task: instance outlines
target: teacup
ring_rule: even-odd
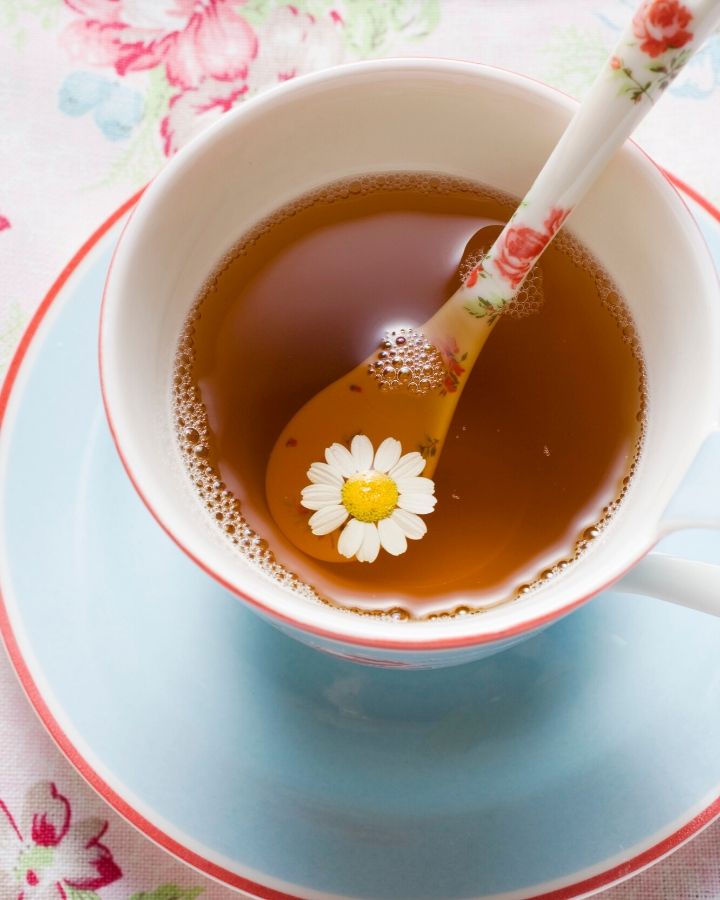
[[[655,595],[720,614],[720,568],[648,554],[661,536],[678,527],[720,526],[720,498],[713,499],[693,463],[711,473],[720,472],[720,291],[714,265],[692,216],[663,175],[635,145],[625,145],[574,214],[570,226],[617,282],[635,317],[647,367],[649,410],[641,460],[623,504],[588,552],[562,574],[521,598],[481,614],[431,621],[395,621],[356,615],[298,597],[243,562],[207,519],[182,464],[175,440],[170,398],[174,356],[182,323],[202,284],[221,257],[253,224],[298,195],[345,176],[387,171],[433,171],[476,180],[522,197],[576,108],[574,102],[551,89],[516,74],[465,62],[414,59],[377,61],[344,66],[286,83],[230,112],[177,155],[146,190],[119,242],[106,286],[100,333],[100,366],[105,406],[119,453],[138,492],[163,528],[205,571],[283,631],[319,649],[358,661],[386,666],[431,667],[467,662],[508,647],[574,610],[624,575],[619,589]]]

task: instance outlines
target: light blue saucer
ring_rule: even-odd
[[[115,453],[101,408],[96,365],[97,306],[120,222],[97,241],[51,304],[14,381],[0,447],[3,480],[0,575],[4,596],[3,629],[15,665],[40,715],[73,761],[107,799],[154,838],[200,868],[257,896],[335,896],[403,900],[580,895],[620,879],[665,854],[720,812],[720,620],[677,607],[609,592],[533,639],[486,661],[455,669],[413,672],[364,668],[324,656],[279,634],[197,569],[158,528],[129,485]],[[720,537],[698,533],[675,538],[668,549],[719,562]],[[720,259],[718,228],[698,207],[697,214]]]

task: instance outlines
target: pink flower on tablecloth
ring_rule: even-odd
[[[190,139],[218,118],[248,92],[247,84],[243,82],[236,84],[223,84],[213,79],[208,79],[197,88],[181,92],[171,99],[167,115],[163,119],[160,127],[165,155],[171,156]]]
[[[138,0],[65,0],[66,5],[83,18],[70,24],[64,34],[64,44],[75,59],[95,66],[112,66],[119,75],[163,66],[168,80],[175,91],[160,127],[165,154],[169,155],[239,101],[267,87],[300,75],[336,64],[344,58],[343,19],[335,9],[318,18],[290,4],[274,9],[256,32],[241,14],[241,0],[160,0],[152,4]]]
[[[332,10],[320,18],[307,13],[302,13],[292,4],[275,9],[258,32],[259,42],[259,52],[249,71],[248,80],[249,93],[252,94],[297,76],[330,67],[343,61],[345,55],[344,22],[338,11]]]
[[[122,878],[122,872],[114,860],[111,851],[101,842],[109,823],[98,819],[86,819],[74,822],[70,803],[51,782],[42,782],[35,785],[27,792],[21,817],[18,821],[0,799],[0,897],[4,900],[67,900],[71,892],[96,891]]]
[[[230,82],[221,82],[213,78],[208,78],[195,88],[182,91],[171,99],[169,110],[161,125],[165,154],[170,155],[237,102],[262,90],[297,76],[337,64],[344,59],[343,22],[338,12],[332,11],[321,18],[300,12],[295,6],[287,5],[273,11],[257,32],[258,48],[256,58],[250,63],[246,77]]]
[[[138,0],[65,0],[67,6],[83,17],[71,24],[65,32],[64,41],[73,56],[87,64],[113,66],[119,75],[164,65],[168,80],[172,86],[183,90],[197,88],[207,77],[223,82],[233,82],[246,77],[249,65],[257,51],[257,40],[253,29],[237,11],[238,0],[158,0],[152,4]]]
[[[0,231],[6,230],[11,228],[11,224],[10,220],[6,217],[0,214]]]

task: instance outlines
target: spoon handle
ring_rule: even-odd
[[[516,295],[526,277],[546,247],[612,156],[687,62],[720,19],[720,0],[644,0],[623,32],[613,52],[527,194],[483,260],[471,271],[452,300],[478,319],[497,316],[497,312]]]

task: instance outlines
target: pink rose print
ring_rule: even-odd
[[[172,98],[169,111],[161,125],[165,154],[171,155],[192,137],[240,100],[299,75],[334,65],[344,59],[343,20],[335,10],[320,18],[301,12],[295,6],[287,5],[273,11],[257,32],[257,54],[249,65],[247,76],[242,79],[224,83],[209,78],[197,87],[183,92]]]
[[[115,862],[111,852],[101,841],[109,823],[95,819],[87,819],[74,823],[70,803],[51,782],[42,782],[33,786],[27,793],[21,817],[18,821],[0,799],[0,896],[5,900],[66,900],[72,891],[97,891],[122,878],[122,872]]]
[[[259,52],[249,72],[248,83],[251,94],[300,75],[330,67],[343,61],[345,53],[343,34],[344,22],[339,13],[334,10],[319,18],[307,13],[302,13],[292,4],[275,9],[259,31]]]
[[[685,30],[692,19],[692,13],[677,0],[647,0],[633,18],[633,31],[635,36],[641,40],[640,49],[651,57],[656,58],[669,49],[678,49],[684,47],[693,37],[692,32]]]
[[[0,214],[0,231],[6,230],[11,228],[11,224],[10,220],[6,217]]]
[[[66,5],[82,18],[67,27],[63,40],[70,54],[87,65],[112,66],[119,75],[162,67],[174,93],[160,127],[165,154],[169,155],[240,100],[276,83],[340,62],[344,55],[342,16],[334,9],[318,19],[290,4],[274,9],[256,32],[242,15],[242,0],[114,0],[65,0]]]
[[[465,281],[465,286],[469,288],[474,286],[477,282],[480,275],[483,271],[483,266],[481,262],[471,270]]]
[[[249,91],[246,82],[224,84],[213,79],[208,79],[197,88],[181,92],[171,98],[168,113],[163,119],[160,127],[165,155],[169,156],[173,154],[190,139],[218,118]]]
[[[447,338],[445,343],[442,347],[442,351],[445,356],[449,357],[459,353],[459,346],[455,337],[451,336],[452,337]]]
[[[254,30],[236,10],[239,4],[234,0],[160,0],[150,3],[133,0],[65,0],[67,6],[84,18],[71,24],[64,34],[65,44],[71,55],[97,66],[112,66],[119,75],[163,66],[169,84],[177,90],[170,102],[170,112],[161,125],[165,153],[171,154],[186,140],[231,106],[248,91],[246,80],[251,62],[257,54],[258,44]]]
[[[464,354],[458,359],[460,352],[459,346],[455,337],[450,337],[440,349],[445,360],[446,368],[446,374],[444,378],[440,393],[443,395],[447,393],[453,393],[457,391],[460,382],[460,378],[466,371],[465,367],[461,365],[461,361],[465,360],[467,354]]]
[[[493,260],[497,269],[513,288],[517,287],[527,275],[535,260],[562,225],[570,210],[552,208],[544,223],[544,231],[539,231],[527,226],[511,227],[506,234],[503,243],[497,252]]]
[[[506,235],[503,243],[494,259],[497,268],[512,287],[516,287],[523,279],[531,267],[532,261],[542,250],[547,242],[544,234],[532,228],[523,226],[511,228]]]
[[[555,235],[562,225],[569,214],[570,210],[553,207],[544,222],[544,225],[548,241]]]
[[[238,3],[231,0],[160,0],[150,3],[133,0],[65,0],[67,6],[83,17],[80,21],[71,24],[65,34],[65,44],[80,60],[97,65],[112,65],[119,75],[164,65],[169,84],[184,90],[198,87],[207,77],[227,83],[245,78],[251,61],[257,52],[257,41],[253,29],[236,11]]]

